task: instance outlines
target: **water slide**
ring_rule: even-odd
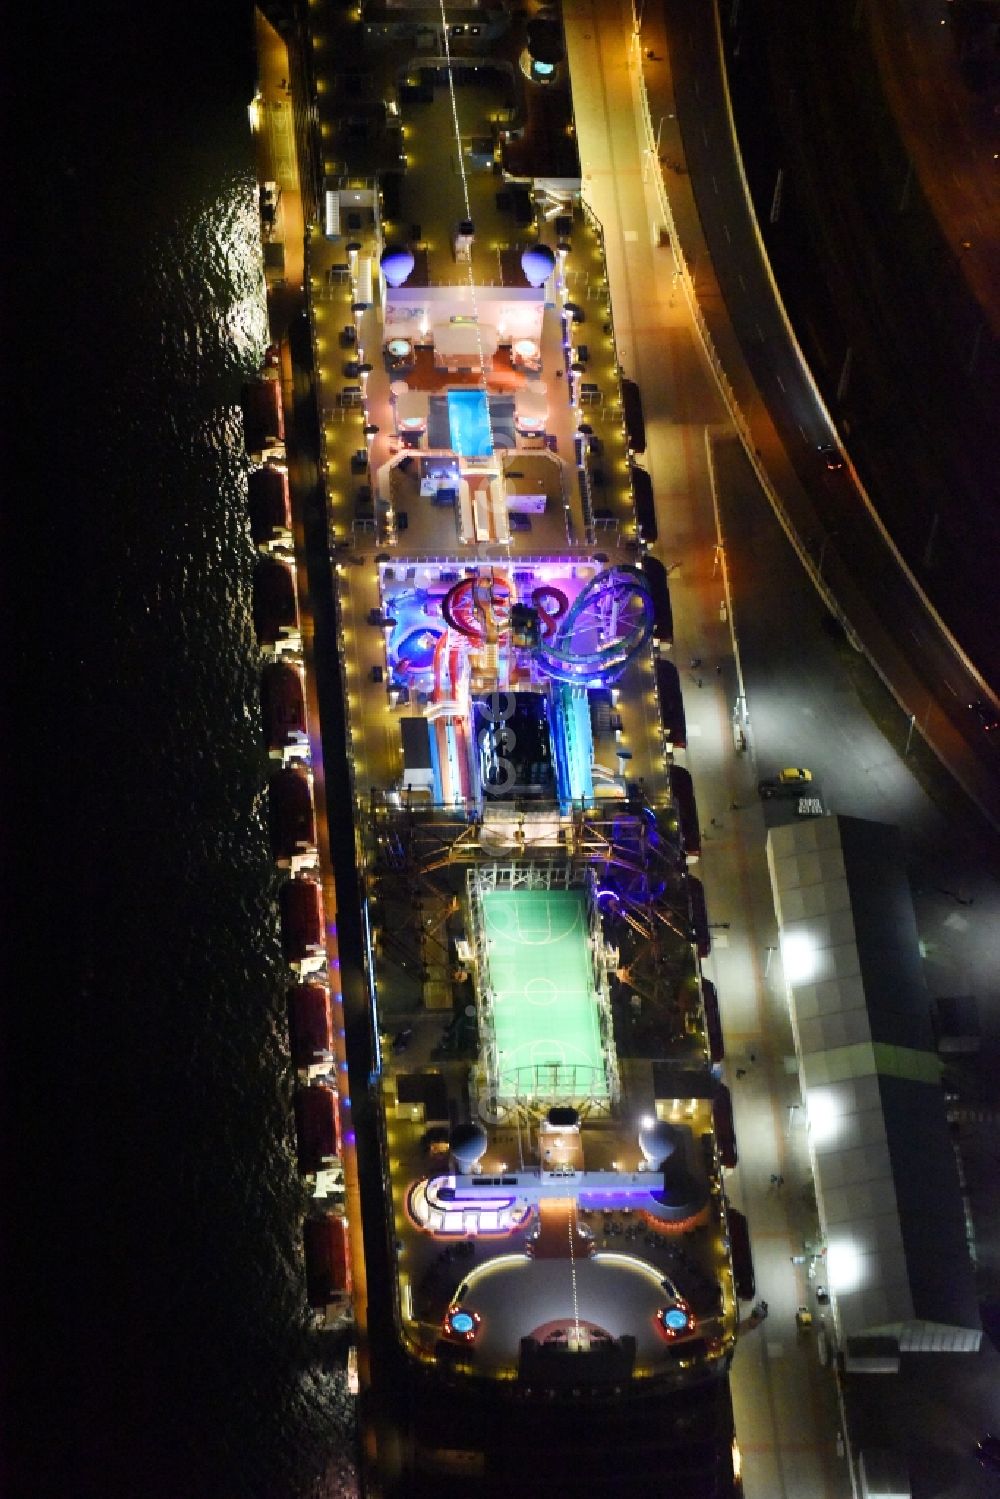
[[[431,722],[436,799],[448,804],[470,797],[472,782],[468,689],[473,651],[499,685],[510,647],[511,615],[516,595],[508,574],[493,567],[462,578],[443,591],[417,589],[396,595],[391,604],[398,621],[388,643],[393,673],[405,680],[430,671],[433,682],[427,716]],[[585,686],[616,680],[651,637],[655,612],[647,580],[637,568],[618,566],[605,569],[589,580],[570,604],[565,592],[545,582],[533,588],[529,597],[539,616],[539,643],[532,647],[532,661],[556,685],[552,698],[559,794],[564,805],[594,801],[593,746]]]
[[[537,660],[548,675],[557,681],[580,684],[598,680],[606,684],[621,676],[629,662],[648,641],[652,632],[654,612],[647,581],[638,569],[626,565],[605,569],[588,582],[560,620],[551,636],[538,647]]]

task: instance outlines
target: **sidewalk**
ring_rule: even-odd
[[[731,720],[736,680],[704,438],[706,429],[729,430],[676,278],[670,248],[661,247],[656,203],[636,132],[628,18],[604,16],[593,3],[577,3],[565,15],[572,76],[589,80],[575,98],[586,197],[604,225],[619,354],[626,374],[637,379],[643,394],[648,441],[644,462],[653,476],[660,532],[656,553],[670,567],[676,634],[674,655],[684,686],[690,746],[685,758],[693,771],[705,847],[697,873],[705,882],[711,921],[715,948],[705,970],[717,979],[728,1053],[727,1078],[733,1091],[741,1164],[726,1180],[731,1199],[749,1215],[759,1295],[769,1302],[769,1318],[740,1339],[731,1380],[747,1496],[752,1499],[839,1499],[851,1492],[845,1463],[836,1456],[837,1407],[832,1378],[818,1363],[816,1330],[799,1340],[794,1311],[808,1296],[802,1268],[790,1264],[810,1224],[809,1179],[800,1132],[786,1135],[787,1105],[797,1101],[797,1077],[784,1069],[792,1048],[776,957],[767,971],[767,948],[777,942],[759,808],[749,805],[756,775],[748,756],[735,752]],[[696,267],[699,297],[718,298],[705,263]],[[772,1174],[785,1176],[784,1188],[771,1189]]]

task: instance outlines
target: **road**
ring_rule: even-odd
[[[993,820],[1000,820],[1000,784],[994,760],[965,705],[987,691],[908,580],[860,498],[860,480],[848,461],[844,471],[828,474],[815,451],[816,442],[832,440],[814,382],[796,352],[749,213],[731,133],[711,11],[688,0],[668,0],[658,9],[647,8],[643,18],[643,72],[684,257],[693,268],[701,303],[718,353],[749,425],[752,444],[795,532],[826,580],[860,640],[939,755]],[[812,466],[807,490],[799,475],[803,462]]]
[[[996,154],[1000,149],[1000,116],[997,112],[998,85],[973,92],[963,80],[959,63],[961,43],[953,24],[943,27],[940,0],[868,0],[868,25],[892,113],[900,127],[920,184],[978,302],[989,320],[995,338],[1000,338],[1000,183]]]
[[[576,0],[564,16],[572,76],[589,82],[574,95],[586,197],[604,224],[617,341],[624,372],[637,379],[643,392],[648,442],[645,460],[654,478],[661,542],[655,550],[672,569],[677,661],[700,660],[701,668],[683,672],[691,748],[686,759],[694,773],[706,848],[698,872],[705,881],[711,917],[729,924],[714,931],[715,951],[706,968],[719,982],[742,1163],[727,1179],[727,1193],[750,1217],[759,1292],[771,1305],[766,1325],[741,1337],[732,1375],[734,1409],[749,1499],[837,1499],[851,1491],[845,1462],[836,1455],[838,1415],[833,1378],[818,1362],[815,1342],[796,1338],[794,1311],[808,1293],[790,1259],[810,1226],[808,1166],[798,1142],[786,1139],[787,1104],[798,1092],[784,1065],[792,1049],[778,963],[767,963],[767,948],[777,942],[764,850],[760,808],[749,808],[753,767],[734,750],[730,719],[734,663],[715,546],[717,538],[704,433],[707,427],[723,429],[724,417],[677,283],[670,250],[659,247],[656,206],[636,131],[634,104],[636,53],[629,43],[629,16]],[[769,1181],[779,1171],[789,1184],[782,1194],[771,1191]],[[731,814],[734,799],[747,809]],[[737,1066],[748,1074],[735,1083]]]
[[[808,362],[896,545],[983,672],[996,683],[1000,676],[997,636],[982,602],[994,592],[990,555],[1000,548],[1000,439],[993,416],[1000,399],[1000,351],[967,280],[989,234],[974,232],[959,200],[949,221],[947,201],[930,206],[922,157],[914,158],[886,102],[887,91],[868,36],[868,17],[879,12],[876,0],[830,6],[820,26],[813,11],[790,0],[741,0],[735,25],[726,9],[723,24],[726,66],[743,164],[769,258]],[[998,175],[992,156],[979,167],[980,213],[988,218]],[[946,101],[951,126],[966,122],[953,91],[923,117],[929,139]],[[909,33],[899,30],[882,50],[882,64],[907,61]],[[938,21],[932,47],[922,35],[921,59],[933,57],[949,37]],[[911,109],[919,112],[926,91],[913,79]],[[972,165],[972,146],[960,136],[952,150],[965,146],[964,172]],[[946,237],[964,223],[967,229],[957,246]],[[941,169],[956,198],[959,178]]]

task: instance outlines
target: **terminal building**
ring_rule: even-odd
[[[981,1329],[955,1155],[948,1128],[914,913],[897,828],[860,819],[826,816],[775,827],[768,834],[768,854],[825,1251],[821,1267],[848,1367],[898,1368],[901,1353],[977,1352]]]

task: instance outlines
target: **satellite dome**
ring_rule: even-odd
[[[553,67],[565,58],[565,48],[562,30],[558,20],[540,15],[527,24],[527,45],[529,53],[533,60]]]
[[[451,1152],[462,1173],[468,1173],[482,1157],[487,1147],[487,1133],[481,1125],[474,1123],[459,1124],[451,1133],[449,1143]]]
[[[388,284],[394,288],[403,285],[415,267],[415,257],[410,250],[402,246],[390,245],[383,250],[380,259],[381,268]]]
[[[662,1189],[653,1191],[650,1196],[658,1206],[657,1215],[668,1222],[680,1222],[695,1216],[705,1205],[708,1199],[708,1190],[680,1160],[669,1160],[664,1167]]]
[[[639,1145],[645,1159],[654,1167],[658,1167],[678,1150],[682,1139],[680,1131],[668,1122],[654,1119],[651,1123],[642,1127],[639,1134]]]
[[[527,280],[534,287],[541,287],[551,274],[555,266],[555,255],[549,247],[542,243],[528,248],[521,253],[521,265]]]

